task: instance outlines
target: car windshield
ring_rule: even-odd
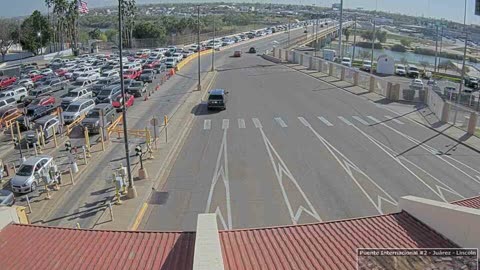
[[[78,112],[80,106],[78,105],[69,105],[65,111],[68,112]]]
[[[73,83],[72,82],[72,86],[83,86],[84,82],[81,81],[77,81]]]
[[[36,105],[40,104],[40,100],[39,99],[35,99],[31,101],[30,105]]]
[[[154,72],[151,70],[146,70],[142,71],[142,74],[151,74]]]
[[[0,91],[0,98],[3,98],[8,96],[10,96],[6,94],[8,93],[3,92],[5,93],[1,93]]]
[[[99,118],[100,116],[100,111],[98,110],[92,110],[88,112],[86,116],[86,118]]]
[[[80,92],[71,92],[67,94],[66,97],[76,97],[80,96]]]
[[[23,164],[17,171],[16,175],[21,176],[31,176],[33,173],[33,168],[35,168],[31,165],[29,165]]]
[[[136,82],[138,81],[132,83],[131,82],[130,87],[141,87],[143,85],[142,82]]]
[[[109,96],[112,92],[112,90],[110,89],[106,89],[101,91],[100,90],[99,96]]]
[[[221,95],[210,95],[209,98],[209,100],[223,100],[223,96]]]

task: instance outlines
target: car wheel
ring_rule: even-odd
[[[31,185],[31,191],[35,191],[37,186],[36,182],[33,182]]]

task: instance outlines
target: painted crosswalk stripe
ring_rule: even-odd
[[[367,118],[372,119],[370,120],[374,121],[375,124],[381,123],[381,121],[372,116],[367,116]]]
[[[310,127],[310,124],[307,120],[302,117],[298,117],[298,118],[302,124],[306,126],[306,127]]]
[[[241,130],[242,129],[246,127],[245,122],[245,120],[243,119],[238,119],[238,126]]]
[[[325,118],[320,116],[318,117],[317,118],[321,121],[326,125],[328,126],[332,126],[334,125]]]
[[[352,126],[353,125],[350,121],[346,119],[342,116],[338,116],[338,118],[346,124]]]
[[[211,121],[210,119],[206,119],[205,121],[204,119],[204,130],[210,130],[211,126]]]
[[[228,129],[229,127],[229,119],[223,119],[222,125],[222,129]]]
[[[252,118],[252,122],[253,121],[256,128],[261,128],[263,127],[259,119],[257,118]]]
[[[387,115],[385,115],[386,118],[398,124],[399,124],[403,125],[404,123],[397,119],[391,116]]]
[[[283,128],[284,128],[288,127],[286,123],[284,122],[282,118],[278,117],[274,118],[277,123]]]
[[[357,116],[352,116],[352,118],[353,118],[364,125],[368,125],[366,126],[371,125],[366,121],[361,118],[362,117]]]

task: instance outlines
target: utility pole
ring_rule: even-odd
[[[372,41],[371,58],[371,64],[370,73],[373,74],[374,64],[374,51],[375,47],[376,31],[376,21],[375,19],[377,15],[378,4],[378,0],[376,0],[376,7],[373,19],[373,26]]]
[[[214,31],[216,31],[215,27],[216,29],[215,22],[215,15],[213,15],[213,39],[212,56],[212,65],[211,70],[212,72],[215,71],[215,48],[216,44],[215,37],[216,32]]]
[[[124,140],[126,159],[127,171],[128,183],[129,183],[127,195],[128,198],[135,198],[137,195],[136,189],[135,189],[132,176],[130,160],[130,154],[128,141],[127,122],[126,108],[125,104],[126,96],[124,84],[123,71],[123,62],[122,58],[123,56],[122,25],[122,1],[124,0],[119,0],[118,25],[119,23],[119,52],[120,76],[120,80],[121,84],[120,84],[122,96],[122,109],[123,107],[122,113]]]
[[[288,38],[287,49],[290,45],[290,28],[291,28],[290,24],[291,24],[290,18],[289,16],[288,25]]]
[[[342,59],[343,59],[342,41],[343,23],[343,0],[341,0],[340,3],[340,12],[339,29],[339,44],[338,42],[339,58]]]
[[[197,41],[198,65],[198,85],[197,90],[200,91],[201,91],[201,62],[200,51],[201,53],[200,46],[200,6],[197,6]]]
[[[463,55],[462,68],[461,78],[459,91],[459,95],[458,100],[459,100],[464,88],[464,82],[466,70],[466,61],[467,47],[468,43],[467,42],[468,38],[468,34],[466,22],[467,10],[467,0],[465,0],[464,22],[465,40]]]
[[[434,69],[434,73],[438,72],[437,71],[437,65],[438,61],[437,63],[438,57],[438,40],[439,28],[437,23],[436,27],[436,31],[435,46],[435,58]]]
[[[319,48],[318,43],[318,35],[319,21],[318,14],[317,17],[316,21],[315,36],[315,51],[314,53],[315,57],[317,56],[317,52]]]
[[[355,12],[355,16],[354,21],[355,19],[354,26],[354,34],[353,47],[352,60],[352,64],[355,60],[356,44],[357,27],[357,15]]]

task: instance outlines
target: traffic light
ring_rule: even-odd
[[[65,144],[65,150],[68,152],[70,152],[72,148],[70,140],[69,142],[68,140]]]

